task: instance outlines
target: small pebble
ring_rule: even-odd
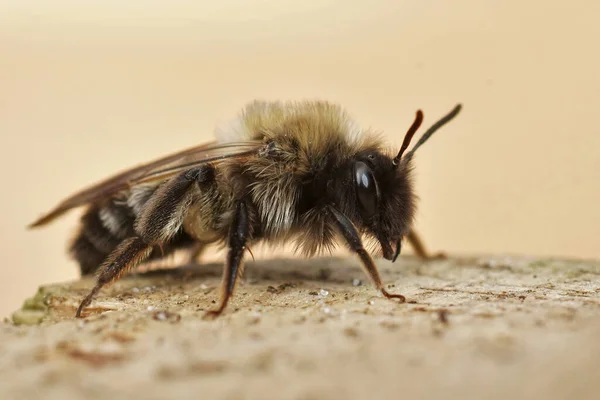
[[[147,311],[151,311],[154,310],[155,307],[153,306],[148,306],[147,309]]]
[[[157,312],[155,315],[155,319],[163,321],[168,319],[166,318],[168,318],[166,313],[161,311],[162,312]]]
[[[134,287],[130,290],[134,293],[139,293],[140,291],[140,289],[136,287]]]
[[[153,315],[153,319],[160,321],[169,321],[172,323],[176,323],[180,321],[181,319],[181,315],[179,314],[166,311],[156,311]]]
[[[362,281],[360,279],[354,278],[352,282],[353,286],[358,287],[358,286],[362,286]]]
[[[324,297],[328,296],[329,292],[326,290],[322,289],[319,291],[319,295],[323,297]]]

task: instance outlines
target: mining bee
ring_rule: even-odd
[[[340,105],[322,101],[280,102],[254,101],[246,106],[232,124],[217,134],[218,140],[182,151],[123,172],[73,195],[29,226],[41,227],[75,207],[86,206],[78,233],[70,246],[70,253],[79,264],[82,276],[97,273],[97,283],[77,309],[76,318],[99,291],[142,262],[162,258],[182,248],[196,255],[207,245],[220,244],[227,247],[219,306],[206,315],[217,316],[226,308],[241,270],[245,251],[258,242],[274,245],[293,242],[297,251],[309,257],[331,249],[341,240],[359,259],[375,287],[387,298],[405,300],[403,295],[390,293],[385,289],[372,257],[379,255],[394,262],[400,253],[402,239],[406,236],[421,257],[428,257],[412,227],[415,207],[412,178],[412,162],[415,152],[436,130],[456,116],[462,108],[460,104],[427,130],[411,150],[407,151],[412,138],[423,121],[423,113],[418,110],[398,152],[385,148],[383,141],[375,132],[360,129]],[[371,244],[371,252],[365,249],[363,238]]]

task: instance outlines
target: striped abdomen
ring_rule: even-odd
[[[79,264],[82,275],[88,275],[93,273],[99,268],[110,253],[126,238],[137,236],[134,230],[134,223],[146,203],[156,188],[152,187],[143,187],[120,198],[109,200],[102,204],[94,205],[87,209],[81,219],[81,227],[69,249],[72,256]],[[176,249],[190,245],[195,241],[188,235],[181,231],[170,242],[161,249],[157,248],[153,249],[150,259],[158,259],[171,253]]]

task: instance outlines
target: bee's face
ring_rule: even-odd
[[[392,158],[377,152],[364,152],[356,155],[345,168],[343,184],[339,186],[335,194],[337,204],[341,206],[341,211],[351,218],[360,230],[364,233],[375,238],[381,245],[383,256],[387,259],[394,259],[395,249],[403,235],[409,230],[414,214],[414,202],[410,174],[410,164],[402,163],[395,168],[392,163]]]

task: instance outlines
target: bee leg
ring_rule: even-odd
[[[83,300],[77,310],[76,317],[80,317],[83,309],[90,304],[93,298],[100,290],[104,286],[120,278],[121,275],[149,257],[155,247],[160,247],[169,242],[181,227],[184,216],[191,204],[191,187],[197,182],[203,184],[209,182],[214,178],[213,167],[206,165],[183,172],[160,186],[152,195],[145,205],[135,222],[135,230],[138,236],[131,237],[122,241],[120,245],[110,254],[104,263],[94,288]]]
[[[249,224],[248,209],[246,203],[242,200],[237,203],[235,212],[229,232],[228,243],[229,248],[223,273],[221,298],[219,307],[215,310],[211,310],[206,313],[204,317],[216,317],[220,315],[226,307],[235,286],[239,273],[249,234]]]
[[[189,247],[188,252],[185,257],[185,264],[190,265],[197,264],[199,261],[199,259],[202,254],[206,250],[207,246],[205,243],[200,242],[196,242],[196,243]]]
[[[443,259],[447,258],[446,254],[442,252],[431,254],[426,250],[422,240],[417,232],[413,228],[406,234],[406,238],[415,252],[417,256],[421,259],[426,261]]]
[[[109,257],[104,264],[105,266],[97,278],[97,282],[93,289],[84,299],[79,306],[76,312],[76,318],[80,318],[83,309],[89,305],[94,297],[100,290],[103,286],[117,279],[127,270],[138,264],[150,255],[152,247],[139,237],[132,237],[134,238],[125,239]]]
[[[364,268],[378,290],[387,298],[392,298],[399,299],[401,303],[406,301],[405,297],[400,294],[394,294],[390,293],[385,289],[376,266],[372,258],[364,248],[359,234],[354,225],[346,216],[333,207],[329,207],[330,213],[333,217],[337,227],[346,241],[350,249],[359,256]]]

